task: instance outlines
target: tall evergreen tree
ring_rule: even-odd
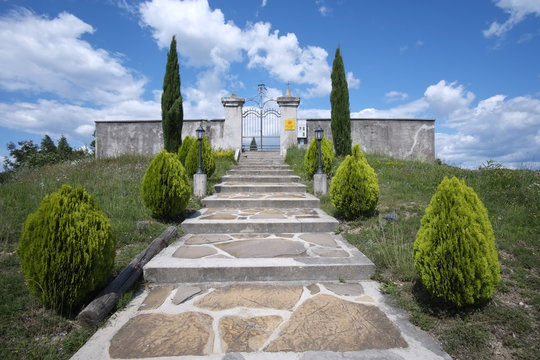
[[[331,110],[331,126],[334,148],[337,155],[350,155],[352,146],[350,114],[348,87],[343,60],[339,47],[336,49],[331,76],[332,89],[330,94]]]
[[[41,142],[40,149],[40,151],[45,153],[54,154],[57,152],[57,148],[50,136],[46,134],[43,138]]]
[[[163,91],[161,99],[162,119],[163,136],[164,142],[164,147],[167,151],[176,153],[182,142],[181,137],[183,121],[183,110],[182,97],[180,91],[180,80],[178,58],[176,48],[176,43],[175,36],[173,36],[167,58],[166,68],[163,85]]]

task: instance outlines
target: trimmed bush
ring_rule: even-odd
[[[258,151],[258,147],[255,139],[253,136],[251,143],[250,144],[250,151]]]
[[[342,211],[346,218],[354,218],[364,214],[372,213],[375,209],[378,201],[379,192],[378,179],[376,173],[368,163],[361,150],[360,145],[356,144],[353,149],[353,155],[347,155],[345,159],[338,168],[335,176],[332,180],[330,188],[330,198],[332,203],[338,210]]]
[[[465,184],[464,180],[452,179],[445,177],[441,183],[426,210],[414,244],[414,259],[415,267],[421,278],[422,283],[429,292],[437,297],[461,307],[491,298],[500,279],[500,269],[497,252],[495,248],[493,231],[486,209],[473,189]]]
[[[210,144],[206,136],[202,138],[201,148],[202,168],[204,173],[206,174],[208,179],[214,172],[215,170],[215,160],[214,153]],[[185,161],[185,166],[187,175],[191,178],[197,170],[198,166],[198,149],[199,144],[197,139],[196,141],[192,143]]]
[[[178,152],[179,159],[181,163],[185,166],[185,160],[188,154],[190,149],[194,142],[198,142],[196,138],[190,136],[186,136],[183,140]]]
[[[21,269],[30,293],[38,297],[43,305],[51,307],[61,313],[69,314],[83,305],[89,294],[105,285],[110,277],[114,265],[116,245],[108,218],[99,208],[95,200],[81,187],[73,188],[64,184],[59,191],[48,195],[43,199],[38,210],[28,216],[24,224],[21,238],[17,253],[21,262]]]
[[[304,166],[306,171],[311,178],[316,172],[318,168],[318,143],[317,139],[313,139],[308,148],[305,155],[304,162]],[[332,170],[332,165],[334,158],[333,144],[323,135],[323,137],[321,140],[321,165],[323,170],[325,174],[330,175]]]
[[[163,150],[154,157],[144,175],[142,185],[142,198],[145,206],[151,210],[153,216],[160,218],[171,218],[180,214],[187,207],[191,192],[191,186],[184,167],[179,160],[177,155]]]
[[[229,159],[227,160],[234,162],[232,163],[236,163],[235,154],[232,150],[220,150],[216,152],[214,152],[214,155],[217,160],[218,159]]]

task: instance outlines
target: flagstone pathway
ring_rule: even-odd
[[[411,325],[404,314],[389,306],[374,281],[369,280],[374,270],[374,264],[340,235],[333,233],[339,222],[318,208],[319,199],[305,192],[305,187],[275,152],[250,152],[242,154],[239,164],[222,178],[222,183],[215,186],[216,193],[202,200],[205,207],[183,222],[184,235],[151,260],[144,268],[144,277],[148,284],[124,309],[115,315],[104,325],[72,359],[373,359],[450,359],[432,339]]]

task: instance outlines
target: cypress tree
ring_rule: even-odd
[[[351,134],[350,113],[348,87],[343,60],[340,53],[339,46],[336,50],[332,69],[331,78],[332,88],[330,96],[331,108],[331,127],[334,146],[336,155],[350,155],[352,144]]]
[[[167,58],[166,68],[163,85],[163,91],[161,99],[162,118],[162,122],[164,145],[166,151],[176,153],[181,145],[182,139],[181,135],[183,122],[183,110],[182,99],[180,91],[180,78],[175,36],[173,36]]]

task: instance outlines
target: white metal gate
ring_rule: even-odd
[[[280,119],[281,117],[279,109],[268,104],[272,103],[276,105],[276,100],[267,98],[265,84],[258,84],[258,94],[246,101],[256,103],[257,107],[248,107],[243,111],[242,118],[242,127],[241,131],[242,137],[242,151],[280,151]]]

